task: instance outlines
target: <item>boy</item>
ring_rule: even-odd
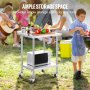
[[[76,15],[77,19],[70,25],[69,31],[72,35],[73,33],[72,44],[72,57],[73,65],[74,73],[74,77],[76,80],[81,79],[81,70],[82,62],[85,58],[85,46],[84,42],[83,37],[85,34],[85,30],[87,29],[87,25],[84,23],[82,22],[85,20],[86,12],[84,9],[79,9],[76,11]],[[78,71],[77,68],[77,63],[78,65]]]

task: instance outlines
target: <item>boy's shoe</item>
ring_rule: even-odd
[[[21,47],[20,44],[13,44],[13,47],[16,48],[20,48]]]
[[[78,80],[82,78],[81,73],[81,71],[77,71],[74,75],[74,79]]]

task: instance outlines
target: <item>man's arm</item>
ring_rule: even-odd
[[[60,20],[58,23],[58,24],[52,26],[47,24],[43,27],[46,28],[47,28],[51,30],[58,30],[56,29],[62,30],[62,28],[64,25],[66,21],[66,18],[64,17],[61,19]]]
[[[9,22],[12,26],[14,24],[9,18],[8,16],[3,13],[0,13],[0,15],[3,19],[4,20],[7,22]]]
[[[62,28],[64,25],[66,21],[66,18],[65,17],[61,17],[63,18],[59,20],[61,21],[57,22],[59,23],[50,27],[51,30],[56,30],[54,29],[58,30],[56,29],[62,30]]]

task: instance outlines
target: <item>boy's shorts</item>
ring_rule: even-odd
[[[73,56],[72,54],[72,62],[74,62],[83,61],[81,62],[85,61],[86,56],[85,55],[81,56]]]

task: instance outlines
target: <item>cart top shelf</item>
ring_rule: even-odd
[[[52,32],[45,34],[35,34],[33,33],[29,35],[26,33],[22,33],[22,31],[18,31],[18,35],[23,36],[29,38],[40,38],[53,36],[61,36],[63,34],[60,33]]]

